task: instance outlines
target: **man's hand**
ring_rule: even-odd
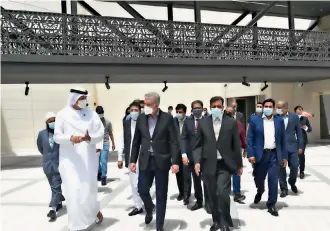
[[[281,164],[282,168],[286,168],[287,166],[287,160],[282,160],[282,166]]]
[[[243,174],[243,168],[239,168],[237,172],[237,175],[240,176]]]
[[[132,163],[131,162],[130,167],[131,172],[134,172],[135,174],[136,170],[136,163]]]
[[[301,128],[305,130],[306,130],[307,126],[306,125],[302,125]]]
[[[186,157],[182,157],[182,162],[184,165],[188,165],[189,163],[189,159]]]
[[[83,137],[81,137],[82,139],[82,141],[90,141],[91,139],[91,137],[89,136],[88,129]]]
[[[256,163],[255,157],[251,157],[247,160],[252,164]]]
[[[82,142],[82,138],[79,136],[71,136],[71,137],[70,141],[75,144],[77,144],[81,142]]]
[[[198,177],[200,174],[200,164],[198,163],[196,163],[194,169],[195,167],[195,172]]]
[[[117,165],[119,169],[122,169],[123,165],[123,161],[118,161]]]
[[[101,152],[101,149],[96,149],[96,153]]]
[[[298,154],[302,154],[303,152],[303,151],[300,147],[298,150]]]
[[[172,168],[172,173],[175,174],[178,172],[179,172],[179,165],[172,165],[171,170]]]
[[[116,147],[115,144],[112,144],[112,151],[114,151]]]
[[[247,156],[247,152],[248,151],[244,150],[242,156],[243,154],[243,158],[246,158]]]

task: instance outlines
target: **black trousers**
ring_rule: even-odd
[[[231,177],[232,175],[222,159],[217,162],[217,169],[215,175],[204,175],[204,178],[209,196],[211,210],[212,212],[212,218],[214,223],[219,223],[224,226],[233,227],[232,219],[230,213],[230,207]]]
[[[179,168],[179,172],[176,173],[177,184],[179,192],[180,195],[184,195],[184,180],[183,165],[181,161],[180,160]]]
[[[304,142],[303,152],[300,154],[298,154],[299,160],[299,168],[300,172],[304,172],[305,168],[305,149],[307,144],[305,143]]]
[[[203,203],[203,193],[201,183],[201,177],[196,175],[194,168],[194,163],[191,163],[191,162],[187,165],[183,165],[184,185],[184,196],[186,197],[190,197],[191,193],[192,180],[193,178],[194,190],[194,194],[197,201],[197,202],[202,203]]]

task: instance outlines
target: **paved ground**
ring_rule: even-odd
[[[298,180],[299,196],[291,195],[284,199],[280,198],[278,204],[280,217],[273,217],[266,212],[264,202],[257,206],[251,205],[256,191],[251,174],[251,169],[247,163],[242,181],[242,189],[247,197],[246,204],[238,204],[232,203],[232,215],[237,226],[235,230],[250,231],[278,231],[283,229],[293,231],[307,230],[324,231],[330,230],[330,201],[328,197],[330,193],[330,177],[329,173],[330,159],[330,146],[308,147],[307,154],[307,167],[306,171],[307,177],[303,180]],[[27,164],[13,168],[1,171],[2,179],[1,185],[2,225],[4,231],[29,230],[66,231],[67,218],[64,208],[56,222],[50,223],[46,217],[50,192],[47,181],[41,169]],[[143,223],[144,216],[127,217],[127,213],[130,209],[131,204],[130,189],[126,170],[117,170],[115,163],[109,163],[110,181],[107,187],[99,187],[99,197],[105,219],[102,225],[92,229],[98,231],[154,230],[154,223],[146,227]],[[171,174],[168,203],[165,226],[165,231],[184,230],[192,231],[209,230],[211,219],[203,210],[192,212],[188,210],[180,203],[175,200],[177,191],[175,177]],[[267,199],[267,191],[262,201]]]

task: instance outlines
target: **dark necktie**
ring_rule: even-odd
[[[197,133],[197,131],[199,124],[199,119],[197,117],[195,127],[195,133]]]

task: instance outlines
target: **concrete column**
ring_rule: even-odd
[[[328,15],[323,17],[322,17],[319,22],[316,28],[315,27],[315,31],[326,31],[330,32],[330,15]]]

